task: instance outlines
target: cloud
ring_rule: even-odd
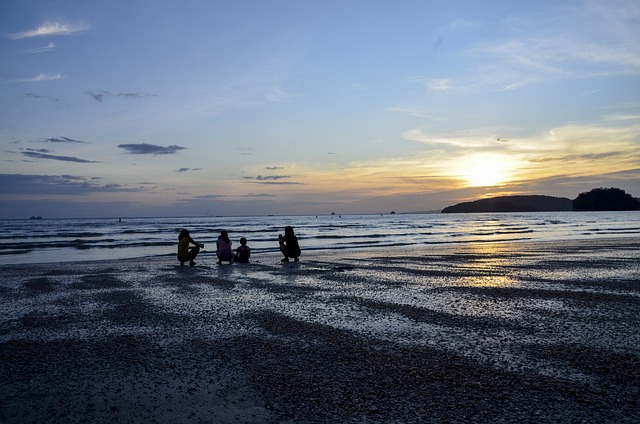
[[[104,185],[96,184],[94,179],[77,176],[67,175],[35,175],[13,174],[0,174],[0,194],[19,195],[83,195],[95,192],[122,192],[139,191],[125,187],[118,184],[108,184]]]
[[[266,176],[258,175],[254,177],[250,176],[243,177],[244,180],[250,180],[255,181],[253,182],[257,184],[278,185],[302,185],[304,184],[299,182],[285,181],[279,181],[284,180],[292,178],[291,176],[287,175],[270,175]]]
[[[250,180],[254,180],[256,184],[275,185],[304,185],[304,183],[289,181],[279,181],[276,179],[271,179],[266,177],[262,177],[258,176],[259,177],[242,177],[245,179]],[[291,177],[287,177],[285,178],[289,178]]]
[[[202,170],[202,168],[180,168],[175,172],[182,173],[182,172],[197,171]]]
[[[55,102],[57,102],[61,99],[58,98],[46,95],[40,95],[33,93],[27,93],[26,92],[25,97],[35,99],[46,99],[51,100]]]
[[[573,163],[577,161],[597,161],[614,157],[618,156],[622,157],[626,157],[630,153],[627,151],[610,151],[608,152],[597,153],[583,154],[579,154],[565,155],[556,157],[550,156],[545,157],[535,158],[528,159],[529,162],[533,163],[558,162]]]
[[[259,175],[255,177],[249,176],[242,178],[248,180],[254,180],[258,184],[284,185],[303,185],[303,183],[287,181],[278,181],[280,180],[293,178],[288,175],[275,175],[265,176]]]
[[[544,193],[549,195],[568,196],[574,199],[580,192],[585,192],[597,187],[616,187],[621,188],[636,197],[640,194],[637,188],[640,181],[640,168],[621,171],[605,173],[594,175],[558,175],[527,181],[523,183],[515,182],[510,186],[519,192],[536,193]]]
[[[151,154],[155,155],[166,154],[174,154],[181,150],[183,150],[187,148],[175,145],[165,146],[167,147],[143,143],[139,144],[121,144],[117,146],[123,149],[132,154]]]
[[[211,194],[210,195],[206,195],[198,196],[195,197],[196,199],[205,200],[217,199],[226,197],[225,195]],[[191,201],[188,199],[186,199],[182,201]]]
[[[263,169],[268,170],[283,170],[284,168],[285,167],[277,166],[272,166],[270,167],[266,167]]]
[[[70,162],[83,163],[99,163],[96,161],[86,160],[75,157],[67,156],[61,156],[45,153],[49,151],[45,149],[36,150],[30,149],[25,150],[27,151],[20,152],[25,156],[37,159],[46,159],[62,161]]]
[[[504,142],[502,138],[495,135],[497,131],[496,129],[485,129],[485,128],[451,132],[434,135],[426,134],[422,128],[405,131],[401,136],[407,140],[418,141],[430,145],[435,145],[448,146],[460,148],[470,148],[483,149],[494,146],[503,146]]]
[[[271,102],[276,102],[276,103],[285,101],[286,100],[290,97],[288,93],[284,90],[279,87],[275,86],[273,86],[270,91],[268,91],[265,95],[265,97],[266,101]]]
[[[73,139],[66,137],[60,136],[62,137],[56,138],[50,138],[43,140],[43,142],[60,143],[81,143],[88,144],[88,142]]]
[[[288,179],[292,177],[291,176],[285,175],[278,175],[266,176],[258,175],[258,176],[254,178],[261,181],[272,180]]]
[[[450,91],[454,88],[452,79],[433,79],[429,81],[427,85],[430,90],[435,91]]]
[[[134,92],[116,93],[112,93],[108,91],[99,90],[97,91],[89,91],[87,94],[95,100],[99,102],[103,102],[106,97],[119,97],[129,99],[137,99],[149,97],[156,97],[152,94]]]
[[[248,193],[250,194],[243,195],[239,197],[256,198],[262,198],[275,197],[277,196],[273,194],[263,193]]]
[[[385,109],[390,112],[407,114],[407,115],[418,118],[426,118],[434,120],[438,120],[438,118],[425,112],[419,107],[413,107],[395,106],[397,107],[392,107]]]
[[[29,50],[28,53],[34,54],[46,52],[53,50],[56,47],[54,43],[52,42],[51,42],[44,46]]]
[[[47,21],[40,26],[34,29],[18,33],[9,34],[5,37],[14,40],[42,36],[65,35],[69,35],[87,30],[90,26],[84,22],[80,22],[76,24],[66,24],[57,22]]]
[[[34,77],[28,78],[18,79],[10,81],[8,82],[15,83],[35,82],[50,81],[57,80],[65,78],[60,73],[54,74],[46,74],[40,73]]]
[[[448,70],[451,74],[412,77],[410,81],[421,84],[431,91],[452,94],[462,92],[487,91],[508,91],[548,81],[555,81],[567,79],[640,74],[640,35],[640,9],[634,0],[612,0],[606,3],[587,0],[572,6],[559,5],[549,9],[549,19],[532,14],[509,13],[501,22],[501,34],[495,37],[482,35],[488,25],[494,25],[493,22],[479,21],[475,27],[461,28],[467,36],[473,34],[475,39],[462,49],[451,50],[451,44],[448,50],[451,57],[468,61],[469,65]]]

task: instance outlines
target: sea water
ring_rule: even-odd
[[[259,258],[260,254],[278,252],[278,236],[288,224],[294,228],[304,255],[323,250],[376,249],[393,249],[399,247],[412,247],[418,250],[428,245],[592,239],[616,237],[640,237],[640,212],[530,212],[524,213],[447,214],[324,215],[320,216],[257,216],[235,217],[58,219],[0,220],[0,226],[3,236],[0,242],[0,264],[61,262],[168,256],[175,256],[177,250],[178,234],[182,227],[188,229],[195,240],[206,245],[202,256],[213,254],[217,237],[222,229],[227,229],[235,250],[241,237],[246,237],[252,250],[252,258]]]

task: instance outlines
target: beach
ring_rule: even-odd
[[[195,267],[182,267],[171,257],[0,266],[0,385],[0,422],[9,423],[413,423],[525,422],[640,423],[640,241],[632,237],[591,240],[495,243],[304,253],[300,261],[283,264],[275,254],[255,255],[251,264],[217,265],[210,253],[199,256]]]

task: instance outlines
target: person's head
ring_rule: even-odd
[[[223,240],[227,243],[229,242],[229,238],[228,233],[226,230],[221,230],[221,233],[220,233]]]
[[[185,229],[182,229],[179,234],[179,240],[180,240],[185,237],[189,237],[190,235],[189,231]]]
[[[284,231],[285,233],[285,235],[294,235],[294,231],[292,227],[290,226],[286,226]]]
[[[247,239],[245,237],[241,237],[243,238],[240,238],[240,244],[244,246],[245,245],[247,244]]]

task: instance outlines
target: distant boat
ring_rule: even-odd
[[[34,216],[32,216],[28,219],[33,220],[42,220],[43,218],[39,216],[38,217]]]

